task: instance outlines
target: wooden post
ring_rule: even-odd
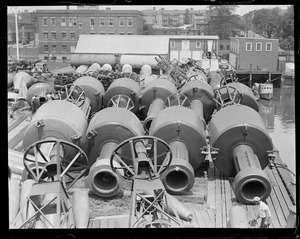
[[[252,64],[250,64],[250,75],[249,82],[250,80],[249,85],[250,89],[252,86]]]

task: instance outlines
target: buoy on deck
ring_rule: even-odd
[[[12,178],[9,182],[9,222],[10,228],[12,228],[12,224],[14,221],[16,217],[20,207],[20,181],[14,178]]]
[[[77,189],[76,191],[75,189],[72,198],[72,205],[73,215],[76,229],[77,228],[86,228],[88,227],[89,219],[89,204],[88,189]]]
[[[247,228],[249,227],[247,213],[243,207],[239,205],[234,205],[230,210],[229,212],[230,228]]]

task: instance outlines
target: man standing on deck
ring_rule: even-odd
[[[35,113],[37,110],[39,106],[39,99],[36,93],[32,98],[31,102],[32,104],[32,114],[36,114]]]
[[[253,199],[256,204],[259,205],[259,213],[256,218],[256,221],[259,218],[261,218],[261,223],[260,228],[269,228],[269,227],[271,223],[271,215],[270,211],[268,207],[260,198],[256,196],[254,199]]]

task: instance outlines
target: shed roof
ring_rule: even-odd
[[[79,38],[75,52],[79,54],[81,53],[106,54],[167,54],[169,47],[169,40],[182,39],[218,39],[218,36],[194,36],[172,35],[87,35],[83,34],[79,36]]]
[[[80,35],[76,48],[75,53],[92,53],[96,54],[98,53],[107,54],[111,53],[130,54],[166,54],[168,51],[168,37],[165,36],[161,37],[150,36],[136,35]]]

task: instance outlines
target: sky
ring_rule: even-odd
[[[140,10],[151,9],[156,6],[156,9],[164,8],[167,10],[172,10],[176,9],[180,10],[184,10],[187,8],[192,8],[195,10],[208,9],[208,5],[152,5],[126,6],[122,5],[116,6],[110,6],[106,5],[104,6],[100,6],[99,9],[106,9],[106,7],[110,7],[113,11],[113,9],[120,10],[118,9],[136,10]],[[251,11],[264,8],[272,8],[279,7],[282,9],[287,9],[289,5],[238,5],[238,7],[235,13],[236,14],[241,15],[241,16]],[[66,6],[17,6],[17,10],[20,11],[28,10],[29,12],[37,10],[47,10],[66,9]],[[12,7],[8,6],[8,13],[12,13],[11,9]],[[70,6],[70,9],[75,9],[78,7],[74,6]]]

